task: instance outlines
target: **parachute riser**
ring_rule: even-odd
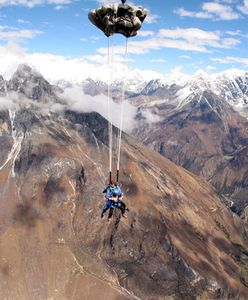
[[[116,183],[119,183],[119,170],[117,170],[116,179]]]

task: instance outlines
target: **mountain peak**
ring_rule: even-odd
[[[12,78],[17,78],[19,77],[29,79],[27,78],[34,77],[39,77],[44,79],[42,75],[34,69],[28,65],[24,64],[20,64],[17,68],[17,69]]]
[[[45,79],[42,75],[33,69],[29,66],[21,63],[18,67],[12,78],[8,84],[8,90],[16,92],[22,94],[28,98],[38,101],[44,101],[46,102],[49,97],[55,96],[54,89],[52,85],[47,81]]]

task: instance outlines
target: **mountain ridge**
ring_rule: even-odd
[[[0,296],[29,300],[34,298],[75,299],[85,299],[101,297],[101,299],[163,299],[167,297],[174,299],[193,299],[199,297],[217,299],[245,299],[247,293],[246,252],[248,245],[245,224],[225,207],[212,187],[203,180],[171,162],[157,153],[149,149],[126,134],[123,135],[121,171],[121,183],[130,211],[127,219],[121,219],[117,211],[110,225],[100,218],[102,189],[107,180],[108,160],[108,122],[97,113],[80,113],[68,110],[57,112],[40,110],[39,102],[32,98],[34,93],[26,93],[34,105],[21,100],[16,107],[1,113],[1,136],[9,140],[10,146],[0,143],[3,158],[0,166],[0,216],[3,221],[0,230],[0,249],[3,259],[0,263],[0,277],[4,285],[0,291]],[[114,145],[117,139],[116,129],[114,129]],[[48,100],[46,94],[41,93],[44,97],[44,102]],[[97,286],[86,290],[84,286]],[[51,101],[58,100],[51,96]],[[22,90],[19,95],[23,97]]]

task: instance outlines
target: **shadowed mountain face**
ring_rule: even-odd
[[[159,99],[153,93],[149,101],[144,97],[133,98],[132,102],[139,107],[137,116],[138,124],[133,133],[137,137],[147,145],[173,161],[196,174],[201,176],[211,183],[215,187],[219,193],[233,203],[232,209],[239,214],[243,212],[248,203],[245,196],[248,191],[247,179],[248,171],[247,157],[248,151],[248,124],[247,120],[234,110],[232,106],[226,101],[209,90],[202,92],[193,92],[185,99],[182,90],[177,93],[177,98],[164,94],[164,99]],[[159,116],[160,120],[156,123],[148,123],[144,116],[146,111],[152,112],[155,116]]]
[[[100,218],[101,207],[104,203],[102,193],[106,180],[108,165],[108,123],[97,113],[80,114],[69,110],[60,113],[39,111],[37,106],[28,107],[23,103],[9,110],[2,111],[0,115],[0,138],[4,138],[4,143],[0,143],[0,245],[0,299],[106,299],[110,300],[141,299],[246,299],[248,290],[248,246],[245,227],[237,216],[228,211],[212,188],[200,178],[184,170],[126,135],[123,139],[121,169],[121,182],[127,204],[130,209],[127,219],[121,218],[119,212],[115,211],[112,223]],[[116,131],[114,130],[114,141],[116,144]]]

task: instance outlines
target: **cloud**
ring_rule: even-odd
[[[183,8],[178,8],[174,10],[174,14],[175,13],[182,17],[192,17],[205,19],[209,19],[213,18],[213,16],[207,12],[194,12],[186,10]]]
[[[239,37],[243,39],[247,39],[248,38],[248,34],[243,32],[240,30],[231,30],[227,31],[224,33],[233,37],[236,36],[234,37]]]
[[[187,55],[180,55],[179,58],[187,59],[191,59],[191,57]]]
[[[18,43],[10,42],[5,46],[0,46],[0,75],[3,75],[5,79],[10,79],[19,64],[27,64],[36,69],[48,80],[54,83],[63,80],[76,83],[80,83],[89,77],[95,80],[101,80],[105,82],[108,82],[109,69],[107,65],[107,55],[94,55],[74,58],[60,55],[55,55],[47,53],[30,53],[25,49],[16,44]],[[149,81],[153,79],[161,77],[160,73],[149,70],[145,70],[133,69],[127,68],[128,79],[132,82],[138,81]],[[114,80],[123,80],[124,73],[123,70],[123,56],[116,54],[114,60],[115,60],[114,69]],[[129,58],[128,61],[132,61]]]
[[[216,2],[221,2],[231,4],[237,3],[239,0],[220,0]]]
[[[23,29],[7,31],[5,30],[1,30],[1,27],[0,30],[0,40],[8,40],[6,41],[13,40],[28,39],[32,39],[39,35],[43,34],[43,32],[39,30],[29,30]]]
[[[244,65],[247,65],[248,67],[248,58],[244,57],[238,57],[230,56],[226,56],[228,57],[216,58],[210,58],[212,61],[217,62],[223,64],[229,64],[236,63]]]
[[[237,30],[233,31],[226,31],[226,34],[233,36],[237,36],[241,35],[241,31],[240,30]]]
[[[146,17],[144,22],[150,24],[157,23],[157,21],[160,17],[159,15],[150,13],[151,12],[148,12],[147,17]]]
[[[244,0],[243,3],[243,5],[239,5],[238,8],[243,14],[248,14],[248,0]]]
[[[116,0],[97,0],[98,4],[101,5],[105,5],[109,4],[117,6],[120,4],[120,1]]]
[[[94,42],[98,41],[98,40],[102,38],[99,36],[91,36],[90,39],[91,40]]]
[[[206,19],[223,20],[233,20],[238,19],[242,16],[239,13],[235,12],[231,6],[222,4],[217,2],[206,2],[202,4],[202,11],[197,12],[195,11],[190,11],[186,10],[183,8],[177,8],[177,9],[173,11],[180,16],[185,17],[190,17]],[[233,2],[229,2],[227,3],[231,3]]]
[[[212,14],[217,18],[215,19],[224,20],[230,20],[239,19],[240,17],[241,16],[237,13],[233,11],[232,7],[218,3],[214,2],[207,2],[203,4],[202,9]]]
[[[184,73],[183,73],[182,69],[183,69],[181,65],[179,66],[177,66],[170,70],[170,71],[166,76],[166,78],[170,78],[171,82],[183,84],[184,84],[186,80],[187,81],[190,76]]]
[[[150,123],[149,124],[161,122],[163,120],[162,117],[161,117],[158,115],[153,113],[149,110],[148,109],[143,111],[142,110],[142,115],[145,119],[146,123]]]
[[[143,37],[152,36],[156,33],[152,31],[148,31],[140,30],[142,31],[138,31],[138,36]]]
[[[211,65],[209,65],[205,68],[208,70],[215,70],[217,68]]]
[[[60,5],[66,5],[72,3],[73,0],[0,0],[0,7],[3,6],[24,6],[30,8],[32,8],[39,5],[45,5],[47,4],[59,6]]]
[[[106,119],[108,119],[108,97],[104,95],[99,95],[95,96],[85,95],[80,87],[72,87],[74,88],[69,88],[65,90],[62,96],[66,100],[67,106],[66,108],[74,111],[87,113],[88,112],[96,112],[102,115]],[[126,131],[130,131],[135,123],[134,118],[136,114],[136,108],[127,102],[129,101],[124,101],[123,106],[124,117],[125,119],[123,130]],[[111,104],[113,115],[113,123],[116,127],[120,127],[121,104],[116,103],[112,101]]]
[[[8,26],[4,25],[0,25],[0,31],[2,31],[9,28]]]
[[[21,19],[19,19],[18,18],[17,23],[24,24],[30,24],[30,21],[25,20]]]
[[[183,51],[206,52],[213,52],[213,49],[217,49],[219,48],[226,49],[231,48],[239,44],[241,40],[234,38],[222,38],[222,34],[218,32],[207,31],[196,28],[177,28],[175,29],[160,29],[158,33],[154,34],[153,37],[140,41],[132,41],[128,43],[128,53],[135,54],[144,54],[148,53],[152,50],[159,50],[163,48],[171,48],[178,49]],[[116,46],[114,49],[115,53],[119,54],[123,52],[123,46]],[[101,54],[107,54],[107,48],[98,48],[97,51]]]
[[[103,95],[92,96],[84,94],[82,90],[81,86],[75,86],[71,88],[66,88],[63,93],[59,93],[58,97],[62,100],[61,103],[34,102],[33,100],[29,99],[22,95],[21,98],[18,93],[14,92],[9,93],[9,95],[4,97],[0,97],[0,111],[13,108],[16,108],[20,106],[34,106],[36,110],[44,114],[62,112],[68,109],[74,111],[81,113],[85,113],[96,112],[103,116],[106,119],[108,119],[108,97],[102,94]],[[123,104],[123,112],[125,121],[123,124],[123,131],[127,132],[131,132],[135,124],[135,117],[137,112],[137,108],[131,104],[126,100]],[[111,100],[111,106],[113,117],[113,125],[119,128],[120,127],[121,107],[121,103],[116,103]],[[153,118],[155,121],[156,116],[149,115],[150,119]]]
[[[55,10],[60,11],[66,9],[66,6],[60,5],[58,5],[54,7]]]
[[[84,56],[84,60],[85,59],[88,61],[96,63],[103,65],[104,64],[106,65],[108,62],[108,56],[106,55],[102,55],[97,54],[93,55],[90,55]],[[116,66],[116,68],[120,68],[123,69],[123,65],[121,65],[125,62],[125,57],[121,55],[114,55],[114,63]],[[126,60],[128,62],[132,62],[135,60],[128,58]],[[118,65],[115,64],[117,63]]]
[[[163,63],[168,62],[164,59],[162,58],[155,58],[157,59],[152,59],[151,62],[154,63]]]
[[[14,105],[14,103],[12,99],[8,97],[0,97],[0,111],[1,111],[12,108]]]

